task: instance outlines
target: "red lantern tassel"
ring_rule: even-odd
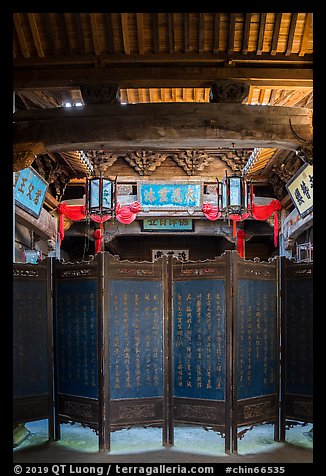
[[[241,258],[244,258],[244,245],[245,233],[243,230],[239,230],[237,234],[237,249],[239,254]]]
[[[236,235],[236,220],[233,220],[233,236],[235,239]]]
[[[278,245],[278,212],[279,211],[275,210],[274,215],[274,246],[277,247]]]

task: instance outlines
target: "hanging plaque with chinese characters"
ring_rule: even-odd
[[[297,210],[301,217],[305,216],[312,211],[313,207],[313,165],[305,164],[294,176],[286,185],[289,194]]]
[[[109,285],[110,305],[110,363],[110,387],[111,399],[159,397],[163,397],[163,385],[162,381],[163,375],[162,340],[163,315],[162,306],[162,286],[160,282],[140,280],[112,280]]]
[[[41,212],[48,184],[32,167],[30,167],[15,173],[15,203],[20,207],[36,218],[38,218]]]
[[[140,182],[138,185],[139,195],[138,199],[143,209],[166,209],[170,210],[177,209],[192,209],[201,207],[201,183],[167,183],[149,182],[151,183]]]
[[[225,282],[221,280],[210,280],[182,281],[175,282],[173,291],[174,299],[173,303],[174,339],[174,397],[221,400],[225,400],[225,381],[226,323]]]
[[[98,381],[97,316],[97,280],[93,280],[81,280],[77,281],[69,280],[58,282],[56,292],[57,326],[57,365],[58,393],[94,398],[98,397]]]
[[[240,399],[255,397],[275,393],[277,390],[277,321],[276,298],[276,285],[274,281],[262,281],[239,279],[238,284],[238,397]]]

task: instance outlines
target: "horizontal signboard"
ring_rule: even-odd
[[[153,182],[149,183],[139,183],[139,195],[138,199],[143,209],[180,209],[199,208],[201,205],[201,184],[197,183],[158,183]]]
[[[48,185],[48,183],[31,167],[15,172],[15,204],[36,218],[40,215]]]
[[[142,231],[154,231],[152,232],[159,231],[193,231],[193,220],[185,218],[162,218],[158,219],[144,219],[143,224]]]

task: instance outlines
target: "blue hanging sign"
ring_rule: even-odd
[[[39,218],[47,189],[48,183],[31,167],[15,172],[15,203],[20,207],[36,218]]]
[[[200,208],[201,204],[201,183],[176,183],[172,184],[152,182],[148,183],[143,182],[138,185],[139,195],[138,200],[143,208],[158,209],[179,209]]]

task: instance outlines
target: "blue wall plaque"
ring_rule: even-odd
[[[38,218],[41,212],[48,184],[32,167],[31,167],[15,172],[15,203],[34,217]]]
[[[174,283],[173,317],[174,323],[174,397],[180,397],[221,400],[225,400],[226,328],[225,282],[221,280],[211,280],[179,281]]]
[[[15,398],[36,395],[43,395],[48,393],[48,336],[47,313],[47,286],[45,282],[27,282],[14,280],[13,287],[13,388],[13,394]]]
[[[138,184],[139,194],[139,201],[142,207],[142,208],[157,209],[185,209],[197,207],[198,209],[201,205],[201,184],[196,183],[160,184],[154,182],[148,183],[141,182]]]
[[[110,383],[111,399],[128,398],[161,397],[163,393],[162,329],[163,325],[162,308],[162,283],[153,281],[119,280],[112,280],[109,285],[110,301]]]
[[[277,328],[276,285],[276,281],[261,281],[240,279],[238,282],[238,399],[242,399],[275,393],[277,390]]]
[[[98,299],[97,280],[64,280],[57,283],[56,301],[57,337],[57,363],[58,393],[94,398],[98,397],[98,366],[97,331],[98,327],[97,314]]]
[[[286,393],[311,396],[313,393],[313,327],[312,323],[313,313],[313,279],[293,280],[287,280],[286,287],[286,292],[287,296],[286,305]]]

